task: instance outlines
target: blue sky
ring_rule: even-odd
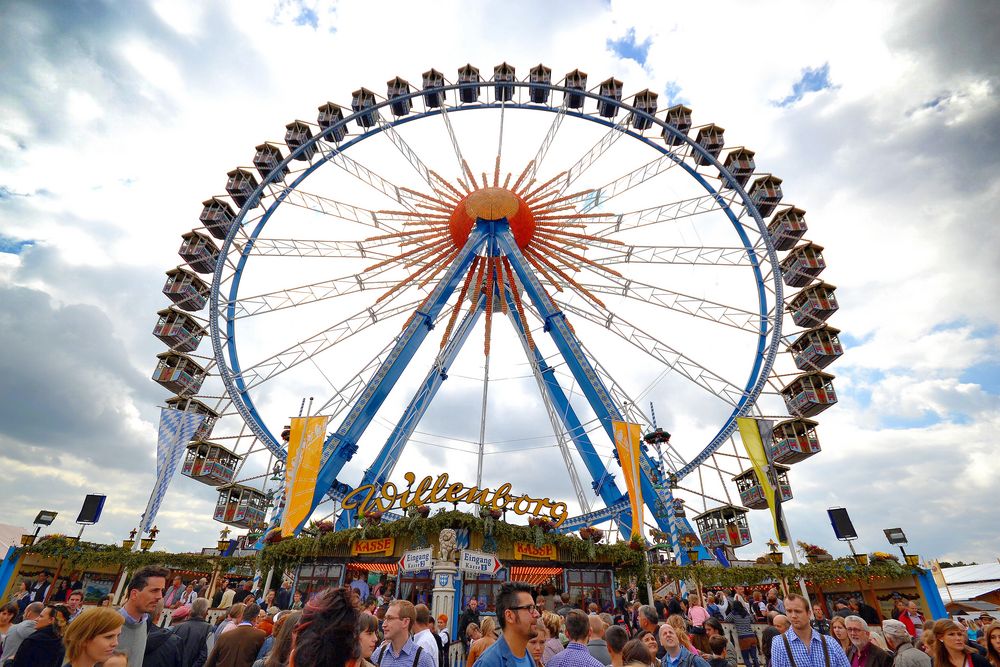
[[[864,549],[885,548],[881,528],[901,524],[920,555],[986,561],[1000,550],[992,509],[1000,500],[995,434],[1000,426],[1000,333],[1000,239],[992,214],[1000,197],[1000,55],[988,26],[1000,24],[996,3],[884,2],[790,6],[778,3],[721,3],[711,30],[685,6],[627,2],[385,4],[380,12],[361,2],[150,2],[86,9],[66,4],[8,3],[0,30],[0,61],[6,62],[0,108],[0,343],[7,352],[0,368],[0,409],[0,463],[16,480],[6,495],[7,521],[26,525],[43,503],[70,517],[88,491],[112,488],[105,519],[87,533],[106,540],[123,538],[146,500],[153,474],[156,410],[167,394],[148,379],[161,344],[150,336],[166,269],[178,264],[179,235],[193,227],[206,194],[221,191],[224,174],[266,136],[277,138],[288,119],[313,114],[319,101],[344,99],[361,84],[379,90],[397,73],[414,82],[431,66],[448,74],[469,61],[486,73],[504,59],[523,72],[542,61],[558,76],[579,66],[595,85],[611,76],[624,80],[627,95],[646,88],[660,92],[660,109],[682,102],[695,108],[695,126],[711,121],[726,127],[727,144],[757,150],[759,171],[780,174],[788,198],[807,208],[811,238],[823,246],[842,308],[831,322],[841,329],[847,352],[834,366],[840,403],[820,417],[823,453],[794,468],[795,500],[785,507],[797,537],[833,546],[824,509],[841,504],[851,510]],[[214,503],[211,491],[179,477],[162,509],[162,544],[172,548],[213,543],[220,526],[206,518]],[[767,540],[767,516],[755,511],[751,525],[758,538],[747,555]],[[433,451],[413,453],[421,466],[448,463]],[[524,470],[522,484],[546,484],[544,471]],[[550,483],[553,495],[573,493],[562,477]]]

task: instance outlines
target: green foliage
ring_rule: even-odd
[[[822,584],[844,579],[866,579],[870,577],[896,579],[911,575],[914,569],[893,561],[875,562],[862,567],[852,558],[841,558],[836,560],[802,564],[797,570],[793,565],[759,564],[753,566],[726,568],[702,565],[653,565],[652,570],[654,577],[660,576],[675,580],[696,580],[704,585],[728,587],[739,585],[755,585],[782,580],[793,580],[800,576],[811,582]]]
[[[19,548],[19,554],[27,553],[63,561],[63,568],[82,569],[111,568],[122,566],[131,571],[146,565],[162,565],[170,568],[211,572],[217,563],[226,571],[233,568],[253,565],[255,557],[221,557],[190,553],[169,553],[164,551],[134,552],[125,549],[118,545],[106,545],[89,542],[78,542],[74,539],[63,536],[48,536],[29,547]]]

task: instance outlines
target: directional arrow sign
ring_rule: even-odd
[[[400,571],[411,571],[428,570],[432,568],[433,552],[431,548],[407,551],[403,553],[398,562],[398,567]]]
[[[477,551],[467,550],[461,550],[459,562],[459,569],[469,573],[494,575],[503,567],[502,564],[495,555]]]

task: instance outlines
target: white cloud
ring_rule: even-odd
[[[805,538],[828,543],[822,511],[829,503],[857,507],[870,549],[880,547],[880,522],[910,524],[930,551],[967,559],[987,557],[998,548],[996,537],[973,527],[947,539],[940,536],[970,507],[990,507],[996,499],[989,435],[999,414],[995,389],[960,380],[964,372],[997,362],[999,237],[990,214],[999,198],[997,41],[986,39],[989,9],[978,5],[951,12],[944,3],[891,3],[806,5],[728,3],[711,22],[640,2],[451,4],[388,3],[375,13],[367,3],[155,3],[122,11],[111,6],[91,14],[24,3],[12,5],[2,47],[19,55],[0,101],[0,185],[32,197],[0,199],[3,235],[40,242],[19,258],[0,255],[2,284],[26,284],[53,296],[57,307],[81,304],[102,310],[121,355],[102,399],[119,409],[114,417],[147,451],[122,454],[137,469],[149,466],[158,388],[147,381],[159,343],[149,336],[165,269],[175,266],[179,234],[195,225],[202,198],[221,193],[225,171],[248,162],[258,142],[282,137],[284,124],[296,117],[312,119],[317,105],[329,98],[343,103],[360,84],[384,93],[383,82],[399,73],[414,83],[432,65],[454,79],[456,67],[472,61],[486,74],[503,59],[516,65],[520,75],[541,60],[557,77],[579,65],[594,84],[613,74],[625,81],[627,94],[648,86],[662,94],[671,81],[694,110],[696,124],[713,121],[727,128],[727,143],[757,149],[758,166],[785,178],[786,198],[807,208],[811,238],[826,247],[827,279],[839,286],[842,309],[830,322],[858,341],[836,365],[842,404],[820,416],[824,454],[794,469],[790,514]],[[192,530],[211,543],[211,490],[179,478],[163,508],[164,544],[191,547],[182,536]],[[561,460],[551,449],[487,460],[487,475],[504,475],[516,466],[526,491],[572,495],[564,475],[551,479]],[[678,381],[658,413],[680,444],[702,442],[714,424],[690,385]],[[549,428],[528,382],[497,418],[496,441],[538,436]],[[429,413],[422,427],[446,436],[450,408],[478,428],[478,390],[457,375],[441,394],[441,414]],[[406,468],[474,476],[475,457],[423,445],[407,450]],[[791,109],[777,109],[770,102],[788,96],[803,70],[826,64],[836,89],[810,93]],[[645,66],[615,57],[605,46],[631,29],[651,42]],[[267,397],[267,409],[284,415],[302,391],[330,391],[320,376],[303,377],[303,384],[283,387]],[[74,460],[58,479],[61,486],[83,486],[97,471]],[[732,350],[720,350],[714,360],[737,380],[744,371]],[[118,537],[139,510],[108,504]],[[941,421],[925,428],[885,428],[886,419]],[[143,481],[131,480],[127,503],[144,505]],[[478,374],[478,343],[461,366],[470,377]],[[409,399],[393,394],[388,405],[389,421]],[[427,149],[449,151],[443,135]],[[765,535],[755,512],[756,548]],[[25,516],[35,508],[29,501],[16,510]],[[16,447],[39,447],[46,435]]]

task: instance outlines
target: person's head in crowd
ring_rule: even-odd
[[[493,617],[485,617],[479,627],[480,637],[496,638],[497,632],[496,627],[497,629],[496,619]]]
[[[992,621],[985,627],[982,642],[987,651],[987,656],[993,666],[994,667],[1000,666],[1000,622]]]
[[[302,611],[296,610],[282,616],[273,633],[274,641],[272,648],[264,663],[264,667],[286,667],[291,649],[295,630],[301,619]]]
[[[659,632],[659,643],[665,650],[669,656],[674,657],[677,655],[681,646],[681,641],[676,629],[669,622],[661,626]]]
[[[579,610],[573,610],[566,615],[566,634],[570,641],[586,644],[590,634],[591,626],[587,615]],[[596,619],[598,623],[602,623],[598,617]]]
[[[508,582],[501,585],[496,598],[496,616],[507,643],[524,646],[534,633],[533,628],[540,616],[540,611],[535,604],[531,588],[525,584]]]
[[[127,590],[127,600],[124,605],[128,613],[135,619],[143,614],[150,614],[154,612],[158,603],[162,600],[165,586],[169,571],[165,568],[159,566],[151,565],[136,570],[129,583]]]
[[[825,620],[825,610],[823,605],[817,603],[813,605],[813,610],[814,616],[816,620]]]
[[[852,615],[845,618],[845,623],[847,630],[849,640],[854,647],[859,650],[869,643],[871,639],[871,633],[866,621],[857,615]]]
[[[724,632],[722,624],[718,619],[710,617],[705,621],[703,626],[705,631],[706,636],[710,637],[715,636],[723,636]]]
[[[539,619],[532,627],[533,633],[529,639],[527,645],[527,651],[536,665],[541,665],[541,661],[544,651],[545,643],[548,637],[546,628]]]
[[[234,603],[229,609],[227,617],[232,623],[239,623],[242,619],[244,610],[246,605],[242,603]]]
[[[606,627],[604,620],[600,616],[594,615],[590,615],[588,618],[589,632],[588,641],[595,640],[603,640]]]
[[[128,667],[128,661],[127,654],[123,651],[115,650],[108,659],[101,664],[101,667]]]
[[[652,663],[652,660],[656,653],[655,642],[653,648],[645,638],[651,636],[649,632],[643,632],[638,636],[625,644],[622,651],[622,663],[627,666],[632,665],[649,667]]]
[[[883,637],[884,636],[889,648],[894,651],[904,644],[911,642],[911,637],[905,625],[899,621],[892,618],[882,622]]]
[[[37,631],[51,626],[55,635],[59,637],[63,637],[64,632],[69,623],[70,612],[65,605],[51,605],[46,605],[37,619],[35,627]]]
[[[562,617],[554,612],[547,611],[542,614],[541,619],[540,619],[547,629],[549,638],[559,638],[562,625]]]
[[[660,647],[658,637],[647,631],[641,631],[636,637],[635,639],[642,641],[649,650],[655,656]],[[623,655],[623,661],[624,659],[624,653]]]
[[[369,660],[371,656],[378,644],[379,639],[378,634],[379,623],[377,618],[370,613],[364,612],[359,615],[358,625],[359,627],[359,641],[361,649],[361,657],[365,660]]]
[[[25,608],[23,615],[23,620],[36,620],[41,614],[45,607],[44,603],[40,602],[33,602],[28,604]]]
[[[349,662],[357,661],[361,655],[359,638],[358,612],[354,603],[355,597],[348,587],[325,589],[311,599],[304,609],[294,632],[294,662],[299,667],[316,667],[321,666],[343,667]]]
[[[241,618],[241,622],[255,624],[259,618],[261,610],[259,606],[255,603],[250,603],[245,605]]]
[[[95,607],[82,612],[65,630],[63,641],[65,648],[65,658],[67,663],[72,663],[84,657],[89,664],[103,663],[112,656],[119,642],[119,638],[125,618],[115,610],[101,607]]]
[[[622,653],[624,647],[628,640],[628,636],[626,631],[622,626],[616,625],[611,625],[605,632],[604,636],[609,654],[614,656]]]
[[[412,629],[415,618],[415,612],[413,604],[406,600],[397,600],[390,604],[383,619],[382,627],[385,638],[391,642],[396,649],[400,650],[412,633]]]
[[[787,631],[790,627],[790,623],[786,615],[780,614],[776,614],[772,620],[772,625],[778,630],[783,633]]]
[[[67,597],[67,606],[70,610],[71,614],[75,614],[83,605],[83,598],[84,596],[82,590],[77,589],[71,592]]]
[[[659,621],[659,616],[654,606],[650,605],[643,605],[639,607],[638,620],[641,629],[648,632],[655,632]]]
[[[710,653],[722,657],[726,657],[728,642],[724,636],[717,635],[713,635],[708,641]]]

